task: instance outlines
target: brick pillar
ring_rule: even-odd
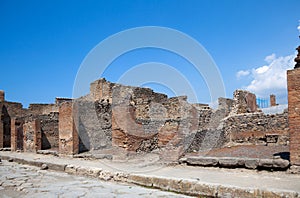
[[[292,70],[288,70],[287,72],[287,76],[288,98],[288,118],[289,122],[290,142],[290,159],[291,165],[293,165],[300,166],[300,69],[294,69]]]
[[[270,94],[270,104],[271,108],[272,106],[276,106],[277,105],[276,102],[276,96],[272,94],[271,96]]]
[[[79,152],[79,142],[78,133],[77,133],[75,124],[73,116],[73,103],[71,102],[63,102],[59,107],[59,153],[62,154],[71,155],[75,154]]]
[[[0,90],[0,102],[4,102],[5,100],[5,92],[2,90]]]
[[[2,120],[1,119],[0,117],[0,148],[3,148],[4,142],[3,143],[4,139],[4,125]]]
[[[0,148],[3,148],[4,144],[4,128],[3,117],[2,112],[3,104],[0,100]]]
[[[34,137],[35,151],[41,150],[42,148],[42,136],[41,131],[40,120],[36,119],[35,121],[34,119],[34,126],[33,124],[34,133]]]
[[[23,120],[21,120],[13,118],[12,120],[11,118],[11,150],[14,151],[19,150],[23,150]]]

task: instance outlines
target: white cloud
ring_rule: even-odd
[[[253,68],[251,71],[251,76],[252,80],[249,85],[245,86],[244,88],[249,91],[255,93],[259,97],[268,98],[270,94],[275,94],[279,100],[279,98],[286,100],[280,102],[287,102],[286,99],[287,89],[286,70],[294,68],[294,60],[295,54],[283,57],[278,57],[274,54],[266,57],[265,60],[268,64],[257,68]],[[237,74],[238,75],[239,71]]]
[[[300,21],[299,19],[299,24],[297,28],[300,34]]]
[[[272,61],[276,59],[276,56],[274,52],[273,54],[272,54],[268,56],[266,56],[265,60],[267,63],[271,63]]]
[[[236,76],[238,79],[242,77],[246,76],[250,74],[250,71],[248,70],[241,70],[237,72]]]

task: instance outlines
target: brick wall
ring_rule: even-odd
[[[276,96],[272,94],[271,96],[270,94],[270,104],[271,108],[272,106],[276,106],[277,105],[276,102]]]
[[[299,69],[288,70],[287,73],[288,98],[289,123],[290,139],[290,160],[292,165],[300,165],[300,93],[300,69],[298,68]]]
[[[19,118],[14,118],[12,119],[11,120],[11,150],[14,151],[19,150],[23,150],[23,126],[24,120]]]
[[[79,148],[79,144],[78,133],[77,133],[73,117],[73,103],[71,102],[63,102],[59,107],[59,153],[63,154],[70,155],[78,153]]]

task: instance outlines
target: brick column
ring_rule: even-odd
[[[271,108],[272,106],[276,106],[277,105],[276,102],[276,96],[272,94],[271,96],[270,94],[270,104]]]
[[[300,68],[298,69],[288,70],[287,73],[288,98],[288,114],[290,138],[290,159],[291,165],[293,165],[300,166]]]
[[[3,122],[0,117],[0,148],[3,148],[4,134],[4,127]]]
[[[41,130],[40,121],[41,120],[37,119],[33,121],[34,123],[33,127],[34,131],[34,137],[35,151],[41,150],[42,148],[42,137]]]
[[[23,120],[21,120],[13,118],[12,120],[11,118],[11,149],[12,151],[21,150],[23,149]]]
[[[73,103],[71,102],[63,102],[59,107],[59,153],[61,154],[72,155],[78,153],[79,149],[79,140],[74,121],[73,114]]]

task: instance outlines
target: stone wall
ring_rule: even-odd
[[[42,144],[41,149],[47,149],[58,150],[59,144],[59,134],[58,125],[59,120],[58,119],[59,115],[58,112],[51,112],[50,114],[38,116],[39,121],[40,119],[41,135],[42,135],[41,138]]]
[[[94,101],[89,97],[83,97],[75,100],[74,105],[74,118],[76,129],[78,132],[80,144],[79,142],[79,152],[90,150],[91,151],[110,148],[112,143],[111,140],[112,135],[111,134],[111,104],[108,99],[102,99]]]
[[[28,120],[24,122],[23,127],[23,141],[24,139],[23,146],[23,150],[26,152],[36,152],[41,149],[42,142],[41,140],[42,136],[41,133],[40,120],[36,119],[32,120]]]
[[[266,139],[268,135],[274,135],[278,136],[278,140],[274,143],[278,144],[287,145],[289,141],[289,135],[288,128],[289,130],[288,119],[288,113],[286,112],[282,114],[270,115],[266,115],[262,113],[254,113],[240,114],[228,117],[224,121],[224,127],[225,133],[229,135],[230,141],[233,144],[263,144],[263,145],[267,144],[267,139]]]
[[[58,105],[54,104],[30,104],[28,110],[28,114],[37,115],[50,114],[52,112],[58,112]]]
[[[12,118],[21,117],[26,111],[23,107],[21,103],[10,102],[4,101],[5,102],[0,102],[0,128],[1,126],[0,133],[0,139],[1,143],[0,144],[0,148],[6,147],[10,147],[11,145],[11,120]]]
[[[233,104],[231,113],[234,114],[248,113],[252,113],[257,111],[256,97],[255,94],[249,92],[244,90],[236,90],[233,95]]]

